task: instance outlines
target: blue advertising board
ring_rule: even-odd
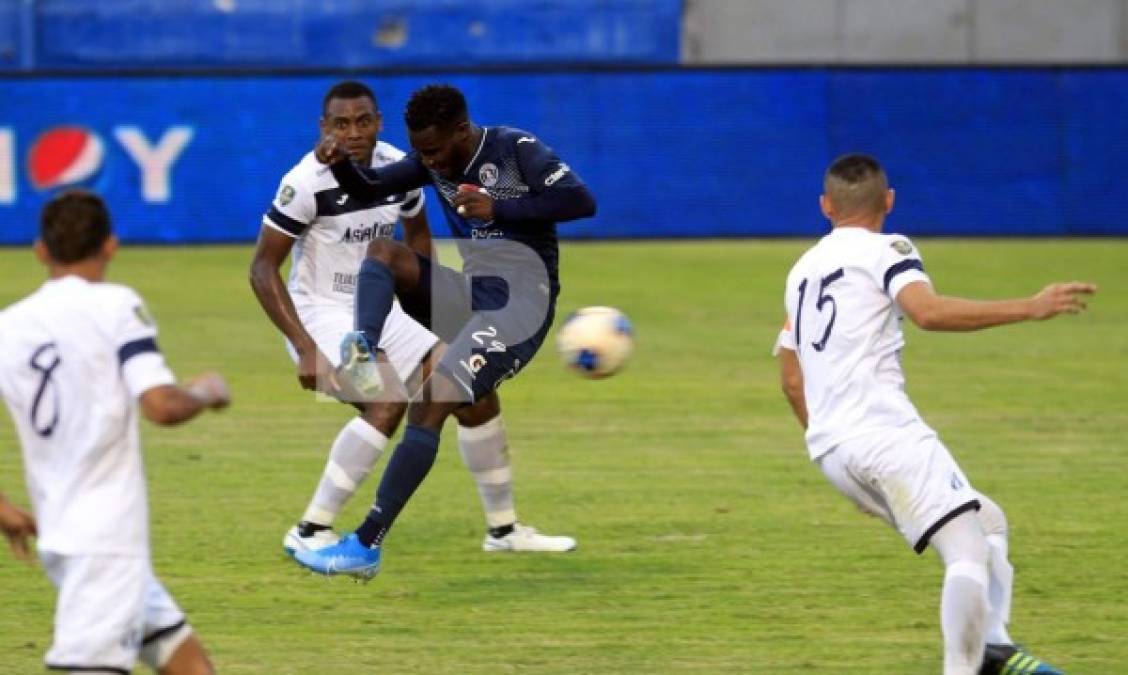
[[[816,206],[823,169],[834,156],[851,150],[872,153],[885,163],[899,198],[890,227],[911,234],[992,235],[1128,234],[1128,70],[1122,69],[675,69],[665,70],[369,76],[385,114],[385,140],[406,149],[401,112],[412,90],[432,81],[448,81],[464,89],[477,122],[523,127],[547,141],[590,184],[600,204],[597,217],[560,227],[564,237],[591,238],[815,235],[825,228]],[[52,192],[67,185],[86,185],[106,195],[123,239],[132,242],[252,241],[281,176],[314,145],[322,96],[336,76],[275,76],[89,77],[0,78],[0,243],[26,243],[33,238],[40,206]]]

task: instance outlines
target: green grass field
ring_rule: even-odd
[[[518,513],[541,529],[577,535],[579,551],[559,557],[485,555],[479,548],[484,525],[475,490],[448,432],[437,465],[387,541],[383,573],[369,585],[310,576],[283,557],[280,538],[307,504],[330,442],[350,412],[299,390],[280,338],[256,305],[245,278],[250,247],[124,249],[110,276],[145,295],[162,328],[161,346],[181,377],[214,366],[233,383],[234,407],[177,429],[144,428],[157,570],[205,640],[220,673],[717,673],[937,673],[940,668],[939,592],[943,569],[933,553],[917,558],[892,530],[857,513],[807,461],[800,431],[780,393],[770,349],[782,316],[782,277],[809,241],[716,241],[712,242],[568,244],[563,251],[561,315],[578,306],[610,303],[630,313],[639,335],[635,357],[625,373],[606,381],[586,382],[564,371],[549,346],[521,376],[501,389],[517,475]],[[940,292],[994,297],[1032,293],[1049,281],[1082,278],[1102,285],[1087,315],[962,335],[926,334],[908,327],[905,360],[911,395],[980,489],[994,497],[1010,516],[1016,582],[1012,632],[1044,658],[1076,674],[1128,673],[1128,519],[1124,510],[1128,455],[1128,240],[1004,241],[923,240],[926,264]],[[0,673],[37,673],[50,638],[54,594],[43,573],[0,554]],[[28,250],[0,250],[0,305],[36,288],[42,275]],[[0,488],[26,505],[18,448],[7,416],[0,424]],[[371,478],[339,522],[352,528],[367,508],[376,483]]]

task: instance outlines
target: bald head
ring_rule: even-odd
[[[837,158],[828,168],[824,177],[824,195],[833,211],[836,220],[857,216],[883,216],[888,210],[887,195],[889,188],[886,174],[876,159],[867,155],[859,154],[849,154]]]

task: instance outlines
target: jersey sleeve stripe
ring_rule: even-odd
[[[418,194],[404,202],[401,206],[401,211],[405,212],[409,212],[416,207],[420,200],[420,196]]]
[[[148,337],[129,342],[121,346],[118,351],[119,364],[124,364],[131,358],[140,354],[160,351],[154,338]]]
[[[284,214],[275,207],[272,206],[268,212],[264,215],[264,220],[269,220],[272,225],[294,236],[301,236],[309,228],[308,224],[303,223]]]
[[[923,273],[924,271],[923,263],[918,259],[905,259],[889,267],[884,274],[884,291],[888,293],[890,285],[893,280],[897,275],[912,270],[917,270]]]

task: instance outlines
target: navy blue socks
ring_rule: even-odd
[[[394,521],[429,472],[436,459],[439,443],[439,434],[425,427],[409,425],[406,429],[403,438],[392,454],[384,471],[377,493],[376,503],[356,533],[360,542],[369,548],[380,545]]]
[[[392,307],[395,290],[395,279],[389,267],[379,260],[367,258],[362,263],[357,281],[355,300],[355,328],[364,332],[370,342],[372,349],[377,350],[385,321]]]

